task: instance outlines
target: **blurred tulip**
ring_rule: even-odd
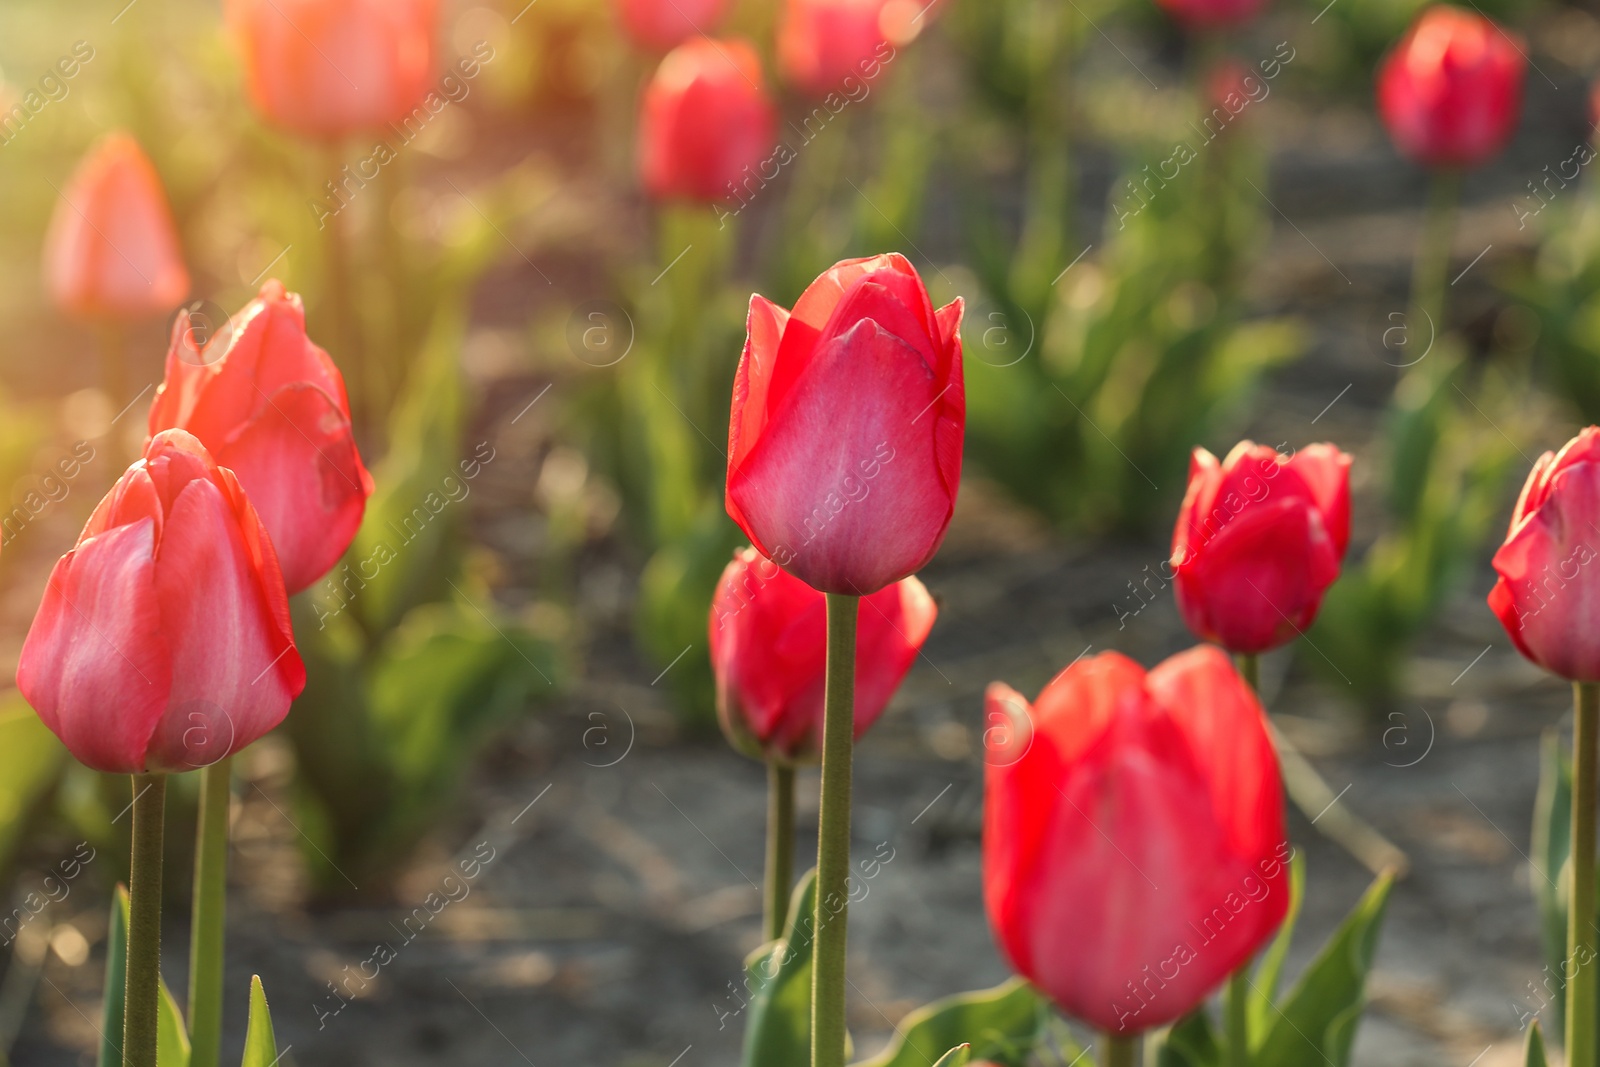
[[[1492,558],[1498,579],[1487,600],[1522,655],[1566,680],[1600,682],[1600,570],[1586,570],[1586,565],[1596,559],[1600,538],[1600,428],[1590,426],[1556,453],[1547,452],[1535,463],[1514,510],[1505,542]]]
[[[639,165],[645,189],[653,198],[713,202],[730,197],[736,184],[773,153],[777,115],[763,87],[760,62],[753,48],[746,41],[698,38],[678,46],[664,58],[644,91],[638,134]]]
[[[1158,4],[1173,18],[1190,29],[1201,30],[1233,26],[1249,21],[1264,8],[1267,0],[1157,0]]]
[[[736,373],[729,431],[726,509],[762,554],[822,592],[867,595],[918,571],[936,553],[951,518],[959,484],[966,413],[959,329],[963,306],[959,298],[936,312],[916,270],[898,253],[838,263],[809,286],[791,313],[756,294],[750,304],[747,339]]]
[[[1397,149],[1415,161],[1434,168],[1468,167],[1478,165],[1501,149],[1513,133],[1520,112],[1525,63],[1519,42],[1487,17],[1455,7],[1441,5],[1426,9],[1386,58],[1379,71],[1377,89],[1379,112]]]
[[[1171,557],[1178,606],[1187,625],[1198,636],[1236,653],[1257,654],[1287,643],[1312,624],[1326,590],[1338,576],[1349,537],[1349,456],[1328,443],[1309,445],[1290,458],[1246,440],[1235,447],[1221,464],[1205,449],[1194,450],[1186,495],[1174,530]]]
[[[286,593],[270,539],[233,472],[218,466],[195,437],[177,429],[158,435],[94,510],[74,548],[57,562],[22,650],[16,681],[23,695],[76,758],[93,769],[114,773],[180,772],[213,763],[246,746],[278,724],[305,683],[305,672],[293,639]]]
[[[403,120],[424,99],[436,75],[437,0],[225,0],[225,18],[241,54],[247,86],[253,105],[267,121],[307,138],[334,140]]]
[[[175,325],[163,380],[149,414],[150,434],[177,427],[197,436],[218,461],[237,475],[273,539],[287,588],[292,594],[308,587],[334,566],[358,531],[373,484],[355,445],[344,381],[327,353],[307,338],[302,300],[273,278],[229,325],[199,346],[187,313]]]
[[[147,155],[130,135],[118,132],[106,136],[93,147],[79,165],[56,204],[44,245],[44,277],[52,297],[63,310],[78,317],[131,319],[172,310],[189,291],[190,278],[182,259],[180,242],[162,183]]]
[[[735,748],[754,758],[788,764],[815,760],[821,751],[826,647],[825,596],[762,557],[751,547],[738,552],[724,571],[712,604],[709,630],[711,663],[717,680],[718,711],[723,730]],[[881,714],[920,650],[935,620],[937,607],[917,577],[908,577],[867,597],[858,614],[855,686],[855,737],[859,739]]]
[[[1006,685],[991,684],[987,696],[988,745],[984,829],[984,889],[990,924],[1013,967],[1071,1015],[1122,1037],[1169,1022],[1190,1011],[1267,941],[1282,921],[1290,899],[1283,794],[1278,765],[1260,704],[1220,650],[1205,646],[1172,657],[1150,672],[1115,652],[1080,660],[1049,682],[1033,706]]]
[[[621,23],[636,45],[642,49],[652,51],[666,51],[692,37],[708,35],[713,32],[726,13],[730,0],[616,0]]]
[[[908,41],[920,28],[924,6],[911,0],[788,0],[777,38],[778,61],[785,80],[807,95],[820,98],[833,91],[850,88],[848,80],[871,81],[895,55],[894,45]]]

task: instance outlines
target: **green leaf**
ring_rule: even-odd
[[[1365,979],[1375,953],[1379,933],[1393,879],[1387,873],[1376,880],[1318,954],[1274,1013],[1275,1021],[1255,1055],[1253,1067],[1301,1067],[1320,1058],[1334,1067],[1347,1065],[1364,1000]]]
[[[251,982],[249,1018],[244,1051],[241,1067],[271,1067],[278,1062],[278,1054],[274,1031],[267,1000],[259,976],[253,976]]]
[[[1223,1053],[1213,1029],[1210,1018],[1203,1004],[1177,1022],[1159,1038],[1156,1055],[1156,1067],[1220,1067]]]
[[[1555,985],[1548,1005],[1551,1025],[1559,1030],[1564,1024],[1565,1000],[1563,974],[1566,955],[1568,883],[1568,861],[1570,853],[1572,772],[1570,756],[1563,747],[1558,731],[1550,728],[1542,737],[1540,751],[1540,777],[1536,796],[1531,845],[1532,878],[1531,884],[1540,916],[1541,940],[1546,962],[1545,978]]]
[[[811,933],[814,922],[816,872],[814,868],[803,877],[792,894],[784,937],[758,950],[746,961],[746,986],[753,994],[743,1048],[742,1063],[745,1067],[810,1067]]]
[[[158,1067],[188,1067],[191,1051],[186,1025],[180,1009],[163,979],[160,984],[158,1015],[158,1048],[157,1059]]]
[[[101,1029],[101,1042],[97,1060],[98,1067],[121,1067],[123,1057],[121,1051],[124,1023],[127,935],[129,920],[130,899],[126,888],[120,884],[114,892],[108,934],[105,991]],[[187,1067],[190,1057],[190,1045],[181,1011],[163,979],[161,983],[158,1013],[158,1067]]]
[[[1248,1031],[1252,1049],[1260,1046],[1277,1017],[1273,1006],[1304,896],[1305,866],[1303,856],[1297,852],[1290,862],[1290,896],[1289,907],[1281,928],[1268,949],[1262,956],[1253,978],[1247,1006]]]
[[[66,750],[22,698],[14,691],[0,701],[0,868],[4,867],[29,822],[28,817],[54,783]]]
[[[1525,1048],[1525,1067],[1548,1067],[1541,1027],[1536,1019],[1529,1027]]]
[[[961,1042],[971,1045],[973,1058],[1009,1065],[1020,1064],[1034,1047],[1051,1010],[1042,996],[1023,980],[1013,979],[991,989],[964,993],[939,1000],[912,1011],[901,1023],[893,1040],[882,1053],[854,1067],[927,1067],[939,1048],[948,1048]]]
[[[950,1050],[935,1063],[933,1067],[966,1067],[971,1058],[971,1045],[963,1044]]]

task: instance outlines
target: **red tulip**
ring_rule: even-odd
[[[921,27],[922,5],[906,0],[788,0],[777,38],[778,58],[785,80],[809,96],[822,97],[834,91],[853,88],[848,79],[869,83],[895,55],[894,43],[907,41]]]
[[[373,484],[355,445],[343,379],[327,353],[307,338],[301,299],[271,279],[224,331],[216,333],[197,351],[187,314],[175,324],[164,379],[149,413],[150,434],[178,427],[199,438],[220,463],[236,473],[271,535],[289,592],[304,590],[334,566],[357,533]]]
[[[709,625],[711,661],[717,679],[718,713],[725,734],[736,748],[755,758],[789,764],[815,759],[821,750],[826,649],[825,597],[749,548],[739,551],[723,573],[712,605]],[[933,625],[938,610],[918,578],[908,577],[869,596],[859,608],[856,652],[855,735],[858,739],[877,720],[914,660]]]
[[[1425,10],[1380,66],[1377,87],[1379,112],[1397,148],[1409,158],[1430,167],[1463,167],[1478,165],[1500,150],[1512,135],[1520,111],[1525,62],[1521,43],[1487,17],[1455,7],[1439,5]]]
[[[1529,659],[1561,677],[1578,681],[1600,681],[1600,571],[1585,566],[1596,559],[1600,536],[1600,429],[1591,425],[1556,453],[1545,452],[1532,468],[1513,513],[1506,539],[1492,560],[1499,578],[1487,600],[1518,649]]]
[[[618,13],[624,29],[640,48],[653,51],[666,51],[692,37],[709,35],[726,14],[729,0],[617,0]]]
[[[1126,1035],[1164,1024],[1190,1011],[1269,939],[1286,914],[1289,894],[1284,808],[1277,760],[1257,698],[1218,648],[1205,646],[1172,657],[1149,673],[1116,652],[1075,662],[1046,686],[1033,706],[1004,684],[991,684],[986,699],[990,738],[1005,738],[987,752],[983,885],[991,927],[1015,969],[1072,1015],[1107,1031]]]
[[[1188,488],[1173,535],[1172,560],[1178,609],[1195,635],[1238,653],[1259,653],[1291,641],[1313,622],[1326,590],[1338,576],[1349,537],[1349,456],[1330,444],[1310,445],[1289,458],[1246,440],[1235,447],[1221,464],[1205,449],[1194,450]]]
[[[965,407],[959,328],[963,307],[960,298],[936,312],[918,275],[904,257],[892,254],[841,262],[816,279],[789,312],[758,295],[752,297],[747,324],[748,336],[736,373],[729,431],[726,509],[762,554],[819,591],[867,595],[919,570],[937,551],[953,512],[961,468]]]
[[[178,772],[209,764],[244,747],[277,725],[305,684],[305,672],[293,640],[286,594],[271,541],[233,472],[218,466],[195,437],[177,429],[156,436],[93,512],[74,548],[57,562],[22,650],[16,681],[23,695],[77,759],[93,769],[115,773]]]
[[[44,275],[51,296],[63,310],[81,317],[130,319],[172,310],[188,292],[190,279],[183,262],[179,238],[160,178],[139,144],[126,133],[112,133],[101,140],[82,160],[55,206],[44,246]]]
[[[746,41],[698,38],[678,46],[663,59],[644,92],[638,134],[639,165],[645,189],[654,198],[713,202],[733,196],[734,184],[746,180],[774,151],[776,111],[764,91],[760,63],[754,50]]]
[[[334,140],[403,120],[423,101],[436,75],[437,0],[226,0],[226,19],[240,52],[251,102],[267,121],[307,138]]]

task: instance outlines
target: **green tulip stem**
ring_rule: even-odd
[[[189,1067],[217,1067],[220,1058],[229,812],[232,756],[228,756],[200,770],[200,806],[197,826],[188,1003],[188,1019],[192,1049]]]
[[[1575,682],[1574,687],[1574,762],[1571,817],[1572,837],[1570,856],[1571,890],[1568,911],[1566,963],[1563,970],[1572,973],[1566,984],[1566,1061],[1569,1067],[1592,1067],[1596,1065],[1597,962],[1595,952],[1595,887],[1597,776],[1600,772],[1600,682]]]
[[[101,386],[113,408],[121,408],[127,401],[127,339],[125,327],[119,322],[107,319],[100,322],[97,327]],[[132,461],[123,443],[125,439],[113,426],[109,435],[113,463],[112,478],[120,475],[123,466]]]
[[[794,823],[794,768],[775,762],[768,762],[767,849],[765,871],[765,916],[764,927],[767,941],[782,937],[787,919],[787,906],[793,879]]]
[[[818,873],[815,898],[811,1038],[811,1067],[843,1067],[845,1060],[845,1003],[848,884],[851,830],[851,784],[854,731],[854,682],[858,596],[830,593],[826,595],[827,629],[824,726],[819,819]]]
[[[1238,672],[1258,698],[1260,694],[1260,685],[1259,654],[1243,653],[1236,656],[1236,663]]]
[[[1250,986],[1249,974],[1252,963],[1247,959],[1230,977],[1227,988],[1225,1013],[1226,1019],[1226,1067],[1248,1067],[1250,1060],[1248,1022],[1248,1010]],[[1259,697],[1259,654],[1243,653],[1236,656],[1239,674]]]
[[[166,784],[163,774],[139,774],[132,776],[133,797],[132,806],[133,817],[130,884],[130,912],[127,945],[122,1067],[157,1067],[160,972],[160,932],[163,846],[162,842]]]
[[[1117,1036],[1108,1032],[1103,1035],[1101,1061],[1102,1067],[1134,1067],[1137,1061],[1137,1036]]]
[[[1413,268],[1407,334],[1408,338],[1431,338],[1444,335],[1445,327],[1447,277],[1455,228],[1460,187],[1460,174],[1452,170],[1440,170],[1432,176],[1423,222],[1423,229],[1417,246]]]
[[[354,290],[354,274],[352,265],[349,212],[342,207],[339,211],[321,222],[325,240],[326,286],[330,339],[325,343],[353,387],[349,390],[353,402],[368,419],[380,418],[382,411],[374,407],[376,380],[363,343]],[[328,143],[325,158],[331,184],[337,185],[344,166],[343,143],[336,141]]]

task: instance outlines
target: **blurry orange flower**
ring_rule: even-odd
[[[435,76],[437,0],[227,0],[225,18],[239,45],[251,102],[267,121],[308,138],[335,139],[401,120],[420,103]]]
[[[82,317],[134,318],[173,309],[188,291],[190,283],[169,204],[157,172],[144,151],[129,134],[117,132],[104,137],[82,160],[57,202],[46,237],[44,252],[44,280],[53,299],[65,312]]]

